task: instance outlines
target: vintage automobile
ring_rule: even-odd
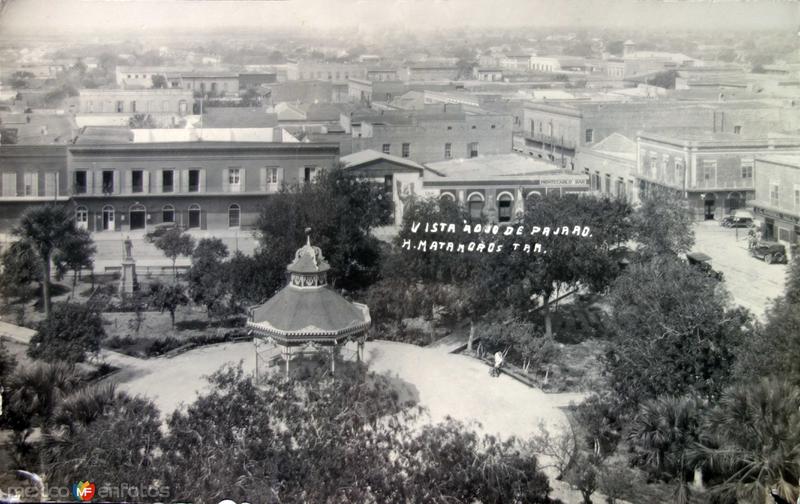
[[[700,252],[691,252],[686,254],[686,257],[689,264],[697,268],[708,276],[722,282],[723,277],[723,273],[712,268],[710,263],[711,257],[704,253]]]
[[[724,227],[735,228],[746,228],[752,226],[754,222],[752,218],[748,217],[726,216],[728,217],[723,218],[720,225]]]
[[[779,243],[773,242],[761,241],[751,248],[750,251],[751,256],[762,260],[769,264],[783,263],[787,263],[787,255],[785,246]]]

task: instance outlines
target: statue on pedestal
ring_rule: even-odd
[[[133,245],[130,237],[126,237],[123,243],[123,254],[122,267],[119,290],[120,295],[132,294],[138,287],[135,268],[135,261],[132,256],[132,249]]]

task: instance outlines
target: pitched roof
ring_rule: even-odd
[[[387,154],[370,149],[366,149],[341,157],[340,160],[344,165],[345,170],[354,168],[377,161],[382,160],[388,161],[400,165],[420,170],[425,170],[422,165],[409,159]]]
[[[622,154],[636,154],[637,148],[637,143],[625,136],[619,133],[614,133],[595,144],[591,149],[595,151]]]

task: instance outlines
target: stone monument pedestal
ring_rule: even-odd
[[[119,289],[120,295],[130,295],[138,288],[138,284],[136,276],[135,261],[131,258],[125,258],[122,263],[122,269]]]

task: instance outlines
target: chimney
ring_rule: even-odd
[[[277,127],[273,127],[275,128],[272,128],[272,142],[280,143],[283,139],[282,129]]]

